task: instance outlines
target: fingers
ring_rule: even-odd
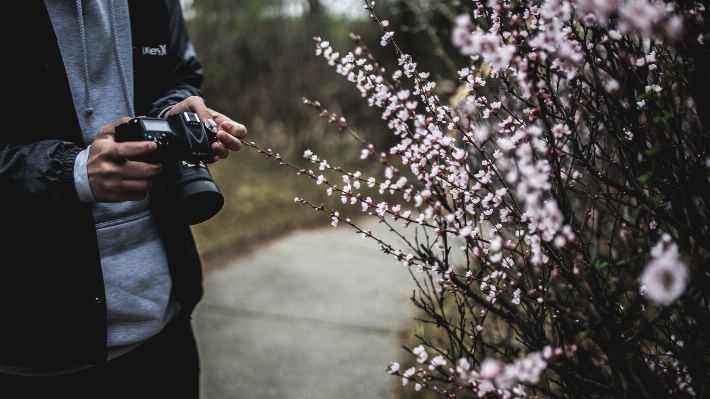
[[[236,151],[240,150],[242,145],[241,140],[232,135],[220,130],[217,134],[217,142],[213,143],[211,148],[213,152],[218,156],[218,159],[224,159],[228,157],[230,151]]]
[[[154,184],[154,178],[162,171],[162,166],[133,161],[118,162],[108,161],[88,165],[89,181],[94,199],[98,202],[112,202],[135,201],[145,198],[147,192]]]
[[[114,142],[115,127],[132,119],[127,116],[101,128],[90,148],[87,163],[87,173],[93,197],[98,202],[112,202],[135,201],[145,198],[149,189],[154,185],[154,178],[159,175],[162,170],[162,165],[129,160],[157,150],[157,144],[153,142]]]
[[[216,112],[212,111],[213,120],[219,131],[222,131],[226,133],[239,139],[245,138],[247,134],[247,130],[245,126],[239,123],[232,120],[226,116]]]
[[[135,194],[146,193],[154,184],[154,180],[123,180],[121,189],[125,192]]]
[[[99,178],[106,182],[111,182],[106,185],[113,185],[113,188],[117,188],[123,190],[140,190],[144,187],[134,187],[135,183],[130,183],[131,185],[127,187],[122,186],[124,181],[147,181],[151,180],[161,172],[162,168],[162,164],[150,164],[142,162],[132,161],[126,161],[122,163],[112,162],[105,162],[97,163],[94,167],[93,174]]]
[[[109,144],[106,149],[108,155],[111,159],[118,160],[123,160],[136,157],[150,153],[157,149],[157,144],[153,142],[129,142],[115,143],[115,142]]]
[[[152,179],[161,173],[162,169],[162,164],[152,164],[136,161],[127,161],[122,166],[122,170],[121,177],[126,180],[137,179],[145,180],[148,179]]]
[[[212,113],[213,119],[207,121],[214,122],[218,129],[218,132],[216,137],[218,141],[212,145],[212,151],[217,155],[218,159],[224,159],[228,157],[230,151],[239,151],[242,145],[241,141],[247,134],[247,130],[245,126],[230,119],[222,114],[210,110]]]
[[[234,136],[223,131],[218,131],[217,135],[217,139],[222,146],[228,150],[234,151],[238,151],[241,147],[241,141]]]
[[[213,162],[219,159],[223,159],[228,156],[230,151],[237,151],[242,147],[241,139],[245,138],[247,134],[247,130],[245,126],[232,120],[228,117],[205,106],[204,100],[200,97],[194,96],[188,98],[172,107],[166,114],[166,116],[182,112],[194,112],[199,116],[202,121],[207,122],[214,123],[218,130],[217,137],[217,142],[212,144],[211,148],[215,156]]]

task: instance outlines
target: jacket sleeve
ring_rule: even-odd
[[[199,89],[203,81],[202,66],[198,61],[193,47],[188,35],[179,0],[166,0],[169,15],[168,24],[170,39],[168,47],[170,53],[177,55],[175,64],[166,72],[169,89],[153,102],[149,116],[161,116],[169,108],[190,96],[203,96]]]
[[[47,140],[29,144],[0,144],[0,186],[5,190],[19,192],[45,198],[49,202],[61,197],[77,197],[74,180],[74,165],[77,155],[83,150],[73,143],[55,140]]]

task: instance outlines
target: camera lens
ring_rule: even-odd
[[[202,223],[217,214],[221,210],[225,199],[214,182],[208,168],[202,163],[193,164],[185,161],[164,163],[160,181],[170,201],[169,207],[173,216],[186,223],[192,225]]]

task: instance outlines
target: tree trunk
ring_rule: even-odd
[[[319,0],[308,0],[309,6],[309,14],[312,16],[317,16],[322,14],[323,12],[323,6],[321,5]]]

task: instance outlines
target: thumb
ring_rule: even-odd
[[[128,117],[124,117],[115,121],[108,125],[101,127],[98,132],[95,139],[106,139],[115,135],[115,128],[120,125],[128,122],[134,118]]]
[[[209,122],[216,126],[217,126],[216,122],[214,120],[214,112],[210,109],[203,106],[194,111],[197,113],[202,123],[203,122]]]
[[[196,113],[200,117],[201,122],[205,122],[210,121],[214,124],[213,115],[213,111],[206,107],[204,100],[200,97],[196,96],[192,96],[187,99],[185,103],[188,107],[189,111]]]

